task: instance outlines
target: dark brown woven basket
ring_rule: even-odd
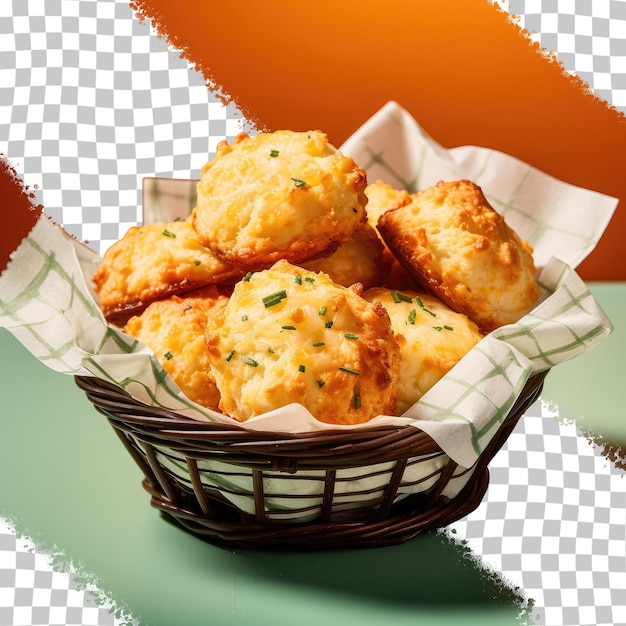
[[[380,546],[400,543],[425,532],[445,526],[467,515],[480,504],[489,484],[488,463],[500,449],[527,408],[539,397],[546,372],[535,375],[529,380],[495,437],[472,469],[459,468],[426,433],[409,426],[362,427],[352,430],[330,429],[314,433],[296,435],[282,432],[251,431],[240,426],[202,422],[140,403],[119,388],[94,377],[76,377],[76,382],[99,412],[104,414],[145,476],[143,485],[150,495],[152,505],[193,534],[217,544],[262,549],[292,548],[299,549]],[[422,464],[427,474],[412,482],[405,478]],[[446,497],[446,491],[454,480],[465,485],[452,497]],[[361,487],[363,475],[375,486]]]

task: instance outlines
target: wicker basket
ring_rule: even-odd
[[[201,422],[137,402],[119,388],[94,377],[76,377],[76,382],[99,412],[104,414],[145,476],[142,484],[150,495],[152,506],[193,534],[217,544],[266,549],[288,548],[299,549],[381,546],[400,543],[425,532],[446,526],[471,512],[480,504],[489,484],[488,463],[500,449],[527,408],[539,397],[546,372],[531,377],[503,424],[473,468],[461,470],[426,433],[411,427],[362,427],[352,430],[329,430],[301,435],[278,432],[251,431],[240,426]],[[408,469],[427,463],[430,468],[410,495],[402,496]],[[445,495],[451,480],[461,481],[464,485],[453,498]],[[376,487],[362,489],[361,476],[367,475]],[[296,502],[295,508],[275,503]]]

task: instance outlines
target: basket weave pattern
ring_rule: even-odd
[[[472,469],[459,468],[426,433],[409,426],[362,427],[351,430],[326,430],[304,434],[249,430],[237,424],[229,425],[196,421],[175,413],[142,404],[117,387],[93,377],[76,377],[76,382],[99,412],[105,415],[144,476],[143,485],[151,497],[151,504],[166,516],[194,534],[212,542],[254,548],[281,548],[360,547],[396,544],[433,529],[443,527],[470,513],[480,504],[489,484],[488,463],[502,446],[525,411],[539,397],[546,372],[532,376],[486,450]]]

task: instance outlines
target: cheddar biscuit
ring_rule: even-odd
[[[411,196],[407,190],[395,187],[388,183],[378,180],[366,186],[365,193],[368,199],[367,208],[368,223],[375,231],[383,244],[383,251],[381,259],[382,265],[385,269],[385,275],[379,284],[398,289],[406,289],[417,288],[413,278],[396,258],[387,245],[377,229],[378,221],[382,215],[388,211],[404,206],[411,202]]]
[[[413,291],[399,291],[382,288],[374,288],[364,292],[363,297],[370,302],[379,301],[384,305],[390,317],[395,336],[400,348],[401,364],[397,390],[398,412],[402,413],[415,403],[451,369],[482,337],[476,325],[464,315],[455,312],[434,296]]]
[[[154,300],[181,293],[212,284],[233,283],[245,273],[241,270],[220,260],[208,249],[201,245],[189,219],[170,222],[159,222],[130,228],[123,237],[106,250],[102,261],[95,271],[93,278],[94,287],[99,297],[100,306],[107,321],[124,323],[131,315],[138,313]]]
[[[350,289],[337,285],[325,274],[311,272],[280,260],[269,269],[254,273],[238,283],[222,314],[210,319],[207,325],[207,342],[212,372],[221,396],[220,410],[241,422],[291,403],[301,403],[319,421],[334,424],[352,424],[363,423],[380,414],[396,414],[396,388],[399,371],[399,348],[394,338],[389,316],[380,302],[369,303]]]
[[[183,297],[174,296],[151,303],[141,314],[131,317],[123,328],[125,332],[152,349],[160,363],[178,386],[189,399],[206,407],[217,410],[219,401],[219,393],[209,369],[208,354],[205,342],[205,332],[207,321],[227,304],[228,294],[214,285],[191,292]]]
[[[362,227],[358,230],[330,256],[303,263],[302,267],[317,272],[324,272],[336,283],[348,287],[359,282],[365,289],[382,283],[389,272],[391,263],[384,255],[384,248],[377,232],[366,222]]]
[[[197,188],[197,205],[194,210],[194,225],[202,243],[213,250],[222,260],[253,270],[267,268],[281,258],[296,264],[333,253],[366,219],[365,207],[367,200],[364,191],[367,183],[365,172],[349,157],[344,155],[329,143],[326,135],[320,131],[298,132],[284,130],[250,136],[242,132],[231,145],[223,141],[218,145],[216,156],[204,166]]]
[[[378,228],[389,247],[421,286],[438,296],[458,312],[464,313],[478,325],[482,332],[488,332],[504,324],[515,322],[531,308],[539,296],[539,288],[534,278],[535,270],[531,247],[508,226],[502,216],[493,209],[478,186],[467,179],[450,182],[440,182],[412,196],[411,203],[385,213],[379,219]]]

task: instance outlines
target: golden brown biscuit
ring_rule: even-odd
[[[408,191],[404,189],[397,189],[388,183],[378,180],[366,186],[365,193],[368,199],[367,209],[368,223],[372,226],[382,242],[384,247],[382,257],[383,266],[389,268],[384,278],[384,285],[391,288],[402,289],[417,288],[414,279],[396,258],[387,245],[377,229],[378,220],[386,212],[400,207],[410,203],[411,197]]]
[[[531,247],[508,226],[502,216],[493,209],[477,185],[467,180],[441,182],[413,196],[410,204],[387,212],[379,219],[378,228],[389,247],[423,288],[428,289],[457,311],[467,315],[486,333],[504,324],[515,322],[532,307],[539,295],[539,288],[534,278],[535,270]]]
[[[122,238],[107,249],[93,276],[94,287],[100,298],[100,305],[108,321],[121,324],[132,315],[141,311],[152,301],[171,295],[185,292],[211,284],[237,281],[243,274],[242,270],[226,264],[200,243],[189,219],[171,222],[161,222],[130,228]]]
[[[255,273],[238,283],[222,315],[211,319],[207,325],[207,339],[212,371],[221,395],[220,409],[240,422],[291,403],[302,403],[319,421],[335,424],[363,423],[380,414],[394,414],[396,407],[396,388],[399,371],[399,348],[393,336],[389,316],[380,302],[369,303],[350,289],[337,285],[327,275],[314,273],[280,260],[269,269]]]
[[[228,297],[224,291],[215,286],[196,290],[182,297],[174,296],[151,303],[141,314],[131,317],[124,328],[125,332],[152,349],[159,361],[177,385],[190,400],[209,408],[217,410],[219,401],[219,393],[209,369],[208,354],[205,342],[205,331],[207,320],[224,307],[228,301]]]
[[[365,192],[368,199],[368,203],[366,208],[368,221],[373,228],[376,228],[380,217],[387,211],[406,205],[412,200],[408,190],[395,188],[390,184],[380,180],[374,182],[367,185]]]
[[[330,256],[300,264],[303,268],[316,272],[324,272],[337,284],[348,287],[359,282],[366,289],[376,285],[380,285],[389,273],[390,267],[389,259],[383,258],[383,244],[377,232],[366,222],[362,227],[358,230]]]
[[[455,365],[482,337],[476,325],[464,315],[455,312],[434,296],[413,291],[400,291],[381,288],[374,288],[364,292],[362,297],[371,302],[380,301],[388,311],[396,338],[400,347],[401,363],[398,384],[398,412],[402,413],[415,403]]]
[[[263,133],[250,137],[244,133],[240,134],[232,145],[222,141],[218,146],[216,156],[204,166],[197,188],[197,205],[194,211],[194,225],[202,242],[224,260],[254,270],[268,267],[281,258],[296,264],[333,253],[366,219],[365,172],[328,142],[326,135],[320,131],[298,132],[284,130],[271,133]]]

